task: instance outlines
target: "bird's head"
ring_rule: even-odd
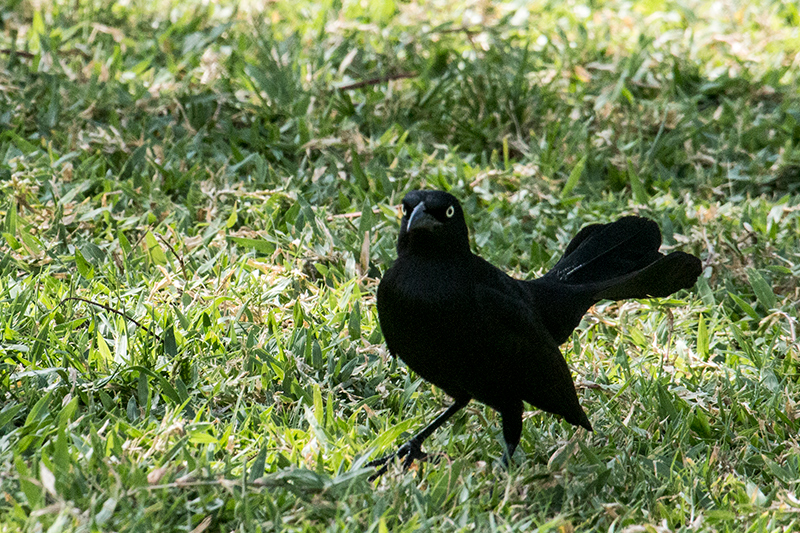
[[[402,202],[402,211],[403,215],[398,243],[398,252],[410,251],[436,254],[440,252],[451,253],[470,253],[468,231],[460,203],[455,197],[445,191],[425,190],[417,190],[407,193]]]

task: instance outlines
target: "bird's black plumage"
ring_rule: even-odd
[[[395,264],[387,270],[379,285],[377,299],[380,324],[390,353],[400,358],[421,377],[444,390],[456,402],[446,411],[394,454],[370,463],[385,472],[385,464],[393,455],[404,456],[406,465],[422,455],[421,442],[473,398],[501,412],[507,459],[512,455],[521,437],[523,402],[563,417],[572,424],[591,430],[591,425],[578,400],[571,374],[559,348],[579,323],[584,313],[599,300],[666,296],[678,290],[693,286],[702,269],[698,258],[678,251],[665,256],[658,251],[662,239],[656,223],[640,217],[625,217],[611,224],[585,226],[572,240],[558,263],[543,277],[530,281],[516,280],[471,252],[467,228],[458,199],[443,191],[412,191],[405,196]]]

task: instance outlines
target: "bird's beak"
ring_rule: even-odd
[[[420,202],[413,210],[409,218],[407,226],[407,231],[412,231],[422,229],[431,229],[441,224],[436,218],[426,212],[424,202]]]

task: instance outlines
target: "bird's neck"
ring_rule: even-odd
[[[398,242],[397,250],[398,257],[405,256],[435,259],[444,261],[455,260],[464,260],[468,258],[472,255],[468,240],[463,242],[449,239],[432,239],[425,235],[412,235],[406,234]]]

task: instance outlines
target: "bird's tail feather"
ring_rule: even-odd
[[[661,243],[661,235],[657,224],[649,219],[628,216],[609,224],[588,226],[582,229],[570,243],[561,259],[542,279],[551,282],[569,285],[581,285],[588,291],[593,291],[598,299],[617,299],[667,296],[678,290],[692,287],[701,271],[700,259],[678,251],[665,256],[658,251]]]
[[[665,297],[685,288],[692,288],[701,272],[701,265],[698,257],[682,252],[673,252],[640,269],[623,276],[599,283],[598,289],[594,296],[597,300],[604,299],[618,300],[630,298]]]
[[[571,285],[603,282],[626,275],[647,266],[663,257],[658,251],[661,241],[660,231],[656,223],[647,219],[631,216],[622,218],[613,223],[602,225],[598,224],[585,227],[573,238],[561,259],[544,277],[554,281]]]

